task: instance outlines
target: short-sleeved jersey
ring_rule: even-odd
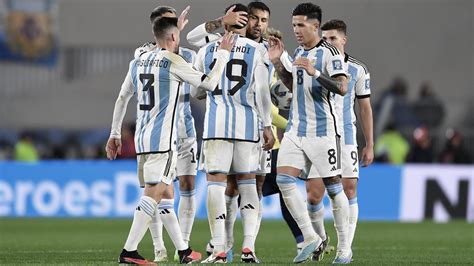
[[[199,86],[205,77],[202,72],[197,71],[182,57],[166,50],[157,48],[151,51],[143,53],[137,58],[133,60],[130,64],[129,74],[137,97],[137,113],[135,139],[135,143],[137,154],[165,152],[172,150],[176,150],[176,144],[177,128],[176,124],[178,100],[180,92],[183,88],[183,82],[189,83],[193,86]]]
[[[259,119],[256,104],[256,94],[255,82],[256,78],[268,80],[268,64],[264,58],[268,58],[265,48],[260,44],[252,40],[238,35],[234,47],[231,52],[229,60],[222,74],[220,82],[217,89],[213,92],[208,92],[206,99],[206,111],[203,136],[203,140],[210,139],[229,139],[255,142],[259,142]],[[196,68],[207,74],[212,69],[215,59],[215,55],[218,45],[218,41],[207,44],[199,50],[197,57]]]
[[[345,61],[347,64],[347,70],[350,77],[348,85],[348,90],[345,96],[336,95],[336,109],[339,119],[339,125],[342,143],[349,145],[357,145],[356,136],[356,116],[354,110],[355,98],[363,98],[370,97],[371,92],[370,87],[370,75],[366,66],[358,60],[347,54],[345,54]]]
[[[178,138],[196,138],[196,133],[195,128],[194,119],[191,112],[190,101],[190,86],[188,83],[184,83],[183,89],[180,92],[178,104]],[[179,53],[189,64],[194,64],[196,56],[196,54],[193,50],[183,47],[179,47]],[[136,49],[134,54],[135,58],[139,57],[142,53],[148,52],[156,48],[156,43],[152,42],[147,42],[141,46]]]
[[[337,135],[337,115],[334,109],[334,94],[329,91],[325,88],[313,77],[307,74],[304,69],[293,67],[292,71],[293,77],[293,97],[290,112],[289,123],[287,127],[287,132],[295,132],[298,136],[307,137],[315,137]],[[336,48],[322,39],[313,49],[305,50],[302,46],[296,49],[294,58],[304,57],[308,58],[317,70],[331,77],[342,75],[346,75],[346,68],[344,58]]]

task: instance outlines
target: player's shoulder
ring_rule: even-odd
[[[333,56],[342,55],[340,51],[334,46],[326,41],[322,39],[318,45],[316,46],[319,48],[324,49],[322,50],[326,50]]]
[[[353,65],[361,69],[366,73],[364,74],[368,74],[369,72],[367,67],[366,64],[350,55],[346,53],[345,56],[345,61],[349,64]]]
[[[188,63],[185,58],[181,55],[164,49],[161,49],[161,50],[157,52],[161,57],[168,60],[172,63],[177,64],[184,64]]]
[[[194,50],[187,48],[183,47],[179,47],[179,55],[183,57],[188,63],[192,63],[194,60],[192,59],[196,57],[196,52]]]
[[[141,55],[154,49],[156,45],[156,43],[152,42],[147,42],[136,48],[134,54],[134,58],[139,58]]]

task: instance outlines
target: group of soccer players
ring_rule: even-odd
[[[297,254],[293,261],[299,263],[307,260],[320,261],[329,249],[329,240],[324,228],[324,208],[322,200],[326,190],[331,202],[338,242],[334,263],[350,263],[352,259],[351,248],[358,216],[357,189],[359,156],[357,149],[354,104],[357,97],[366,144],[361,155],[362,166],[368,166],[373,160],[372,115],[370,104],[370,77],[366,67],[343,50],[346,42],[346,24],[340,20],[331,20],[320,26],[322,12],[319,6],[311,3],[300,4],[293,10],[292,25],[299,46],[292,57],[288,55],[279,36],[266,35],[271,10],[263,2],[252,2],[247,6],[238,3],[229,6],[222,17],[202,24],[188,33],[187,38],[191,44],[200,47],[198,53],[180,46],[180,33],[187,23],[188,6],[178,17],[175,9],[165,6],[156,7],[150,15],[155,41],[137,48],[115,105],[111,133],[106,149],[108,158],[114,160],[121,147],[121,126],[129,100],[135,94],[138,100],[135,138],[139,183],[145,189],[134,214],[133,222],[127,239],[119,258],[119,263],[138,264],[150,264],[136,250],[147,229],[151,231],[155,253],[155,262],[168,261],[162,237],[162,227],[167,230],[176,249],[175,259],[180,263],[191,263],[201,260],[201,254],[190,249],[189,243],[196,210],[194,198],[194,180],[198,168],[206,173],[208,184],[207,205],[211,239],[206,249],[209,256],[203,263],[224,263],[232,261],[234,244],[233,228],[239,208],[243,225],[242,262],[259,263],[255,250],[255,242],[260,226],[262,213],[261,197],[279,192],[282,205],[282,212],[297,242]],[[277,78],[293,93],[288,124],[271,102],[270,88]],[[206,108],[202,147],[198,166],[195,128],[189,101],[191,97],[206,99]],[[174,212],[174,198],[172,185],[175,178],[179,180],[180,197],[178,215]],[[297,178],[305,180],[307,191],[306,200],[295,187]],[[271,124],[287,130],[280,145]],[[226,30],[223,36],[213,32],[222,27]],[[318,34],[321,27],[323,38]]]

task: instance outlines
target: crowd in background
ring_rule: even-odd
[[[375,161],[394,164],[411,163],[438,163],[469,164],[473,162],[471,154],[473,150],[472,138],[465,139],[464,133],[451,127],[446,130],[442,128],[445,113],[445,107],[441,99],[436,96],[430,82],[425,82],[420,86],[418,97],[414,102],[409,101],[407,94],[408,86],[404,78],[396,77],[391,84],[374,103]],[[0,160],[12,160],[32,162],[42,159],[105,159],[104,145],[109,135],[109,128],[82,130],[41,129],[29,129],[23,131],[0,129]],[[122,138],[123,145],[121,159],[135,159],[134,138],[134,124],[123,127]],[[363,138],[359,135],[359,143],[363,143]],[[198,111],[193,115],[200,115]]]

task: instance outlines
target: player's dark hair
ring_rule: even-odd
[[[153,21],[153,32],[155,37],[158,38],[162,38],[169,29],[177,27],[178,18],[174,17],[159,17]]]
[[[227,12],[232,6],[236,6],[235,7],[233,10],[233,12],[240,12],[242,11],[247,13],[247,15],[249,11],[248,7],[240,3],[236,3],[231,5],[226,8],[224,13],[228,13]],[[247,25],[241,26],[236,25],[232,25],[230,26],[236,29],[241,29]]]
[[[332,30],[336,30],[345,34],[347,33],[347,26],[345,22],[341,20],[335,19],[333,19],[326,22],[322,25],[321,30],[325,31]]]
[[[269,8],[265,3],[258,1],[253,1],[248,4],[247,7],[250,13],[253,9],[255,9],[260,10],[268,12],[269,16],[271,13]]]
[[[298,5],[297,5],[292,14],[294,16],[299,16],[299,15],[308,17],[306,18],[308,19],[318,19],[319,22],[321,22],[322,15],[322,11],[320,7],[319,6],[312,3],[303,3]]]
[[[151,12],[150,16],[150,20],[152,23],[154,22],[156,18],[162,17],[164,14],[169,13],[177,14],[176,10],[174,8],[167,6],[158,6]]]

